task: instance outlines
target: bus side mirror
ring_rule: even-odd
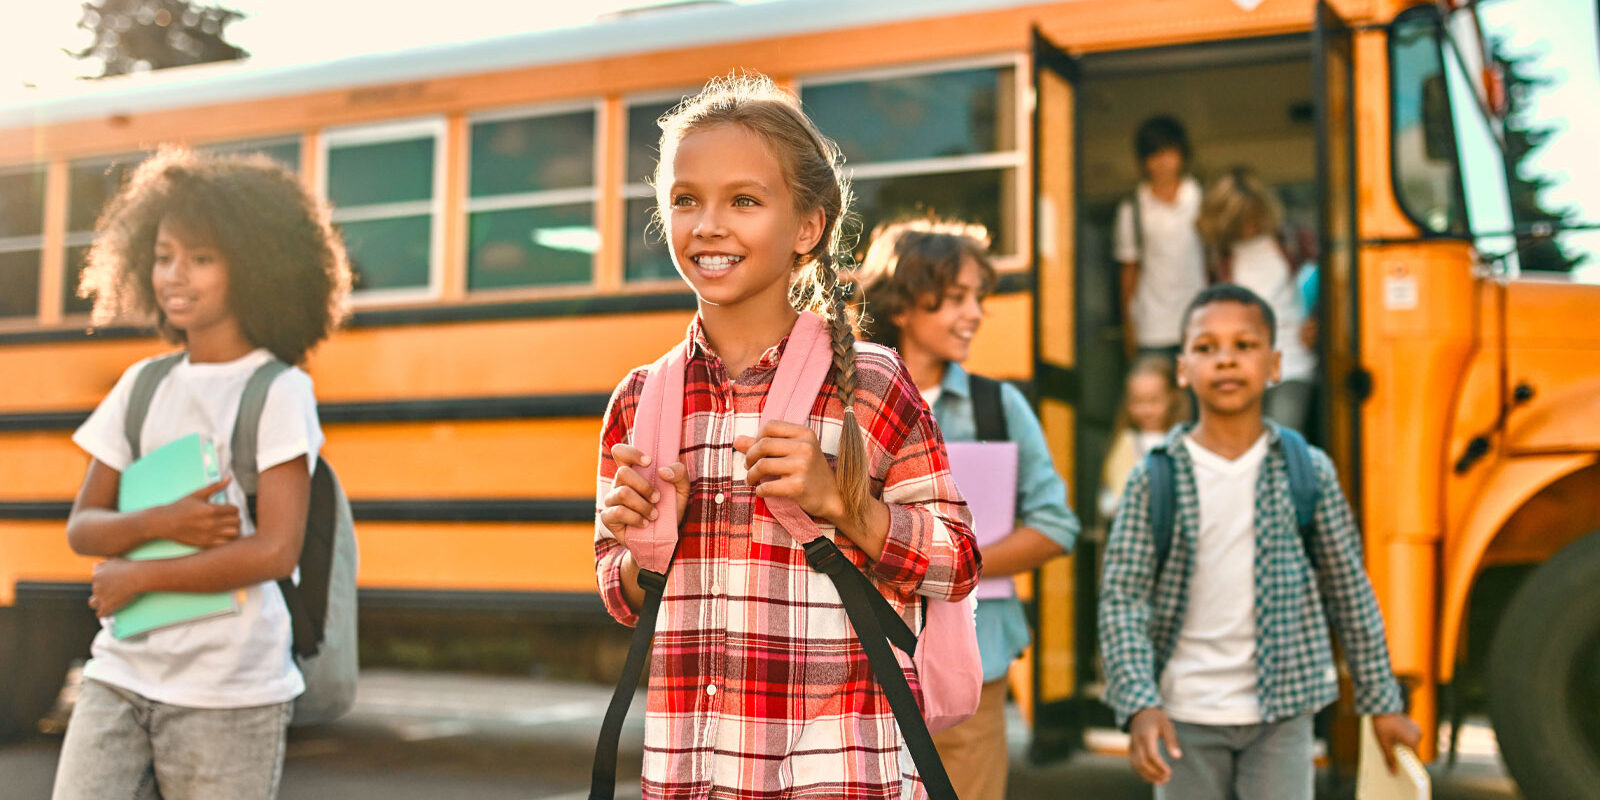
[[[1445,75],[1436,74],[1423,79],[1421,101],[1424,153],[1429,160],[1446,162],[1455,160],[1455,134],[1452,120],[1448,88]]]

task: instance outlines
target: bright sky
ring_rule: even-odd
[[[482,38],[586,23],[596,16],[626,8],[660,4],[663,0],[462,0],[423,6],[436,13],[422,14],[396,0],[217,0],[204,4],[225,6],[246,14],[227,28],[226,40],[251,52],[256,61],[275,63],[324,60],[347,55]],[[92,41],[89,33],[76,27],[84,0],[13,0],[0,29],[0,100],[17,95],[15,88],[26,83],[45,88],[99,72],[99,64],[69,58],[62,48],[80,49]]]

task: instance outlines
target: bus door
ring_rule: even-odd
[[[1039,414],[1057,470],[1069,478],[1074,477],[1076,408],[1079,398],[1075,269],[1078,133],[1074,86],[1079,72],[1076,61],[1036,30],[1032,38],[1033,118],[1032,156],[1034,193],[1032,259],[1034,275],[1034,382]],[[1021,707],[1032,710],[1032,757],[1041,760],[1067,755],[1080,739],[1083,722],[1080,700],[1086,654],[1093,654],[1093,602],[1080,602],[1074,587],[1086,584],[1092,592],[1095,559],[1083,557],[1080,543],[1079,555],[1052,561],[1034,574],[1035,637],[1030,679],[1012,682],[1032,695],[1018,698]],[[1080,493],[1071,498],[1074,508],[1092,500]]]

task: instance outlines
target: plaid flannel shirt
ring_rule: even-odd
[[[1254,564],[1257,688],[1264,723],[1315,711],[1337,699],[1339,689],[1327,623],[1330,616],[1350,664],[1358,713],[1381,714],[1403,711],[1401,691],[1391,671],[1382,617],[1362,561],[1360,537],[1331,460],[1320,449],[1312,448],[1312,459],[1322,487],[1315,510],[1315,573],[1306,555],[1293,508],[1278,426],[1268,421],[1269,449],[1256,482],[1254,516],[1256,543]],[[1182,441],[1193,426],[1185,423],[1168,434],[1165,445],[1173,459],[1177,498],[1176,523],[1167,562],[1157,577],[1155,545],[1151,530],[1148,478],[1142,461],[1131,473],[1107,545],[1098,615],[1100,647],[1108,675],[1106,697],[1122,727],[1141,709],[1162,706],[1157,681],[1176,644],[1183,621],[1199,525],[1199,504],[1192,460]]]
[[[684,407],[683,460],[689,470],[691,493],[658,619],[648,682],[642,793],[648,799],[849,797],[873,800],[925,796],[888,705],[829,578],[809,568],[802,550],[745,483],[744,457],[731,448],[735,435],[756,435],[760,408],[788,338],[771,349],[736,382],[706,343],[697,320],[689,329]],[[881,559],[872,562],[842,534],[833,538],[915,630],[921,630],[921,597],[958,600],[973,590],[980,566],[967,510],[951,478],[938,428],[894,352],[864,343],[858,345],[856,412],[867,442],[873,493],[889,504],[891,523]],[[611,399],[602,436],[598,491],[603,498],[616,471],[609,447],[630,437],[647,367],[627,376]],[[597,522],[595,544],[599,589],[609,612],[626,625],[638,620],[623,598],[619,575],[625,549]],[[832,464],[841,432],[842,407],[830,376],[808,418]],[[915,692],[921,697],[909,659],[896,650]]]

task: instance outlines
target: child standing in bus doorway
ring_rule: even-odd
[[[1019,445],[1014,531],[981,547],[985,579],[1027,573],[1072,548],[1080,525],[1067,504],[1066,484],[1055,470],[1041,427],[1022,392],[1007,383],[969,374],[963,367],[985,314],[984,301],[995,285],[996,274],[986,249],[987,232],[978,226],[917,220],[891,225],[876,231],[856,279],[865,288],[864,317],[872,341],[897,348],[947,442],[977,440],[983,428],[976,414],[998,412],[1004,438]],[[976,623],[984,684],[975,716],[933,737],[957,795],[964,800],[1004,800],[1008,774],[1005,704],[1008,668],[1032,641],[1026,615],[1016,595],[979,595]],[[977,397],[983,390],[992,394],[988,403]]]
[[[1161,115],[1145,120],[1134,136],[1134,149],[1142,179],[1131,196],[1119,205],[1114,228],[1114,255],[1120,265],[1120,300],[1123,313],[1125,342],[1130,358],[1151,353],[1176,358],[1181,337],[1175,323],[1185,306],[1205,286],[1204,253],[1195,225],[1202,199],[1201,185],[1188,172],[1192,153],[1184,125],[1171,116]]]
[[[102,620],[60,755],[53,796],[57,800],[158,796],[167,800],[266,799],[276,796],[292,702],[305,686],[291,654],[290,617],[276,581],[292,574],[300,555],[313,467],[323,440],[310,378],[296,367],[285,370],[271,383],[259,428],[256,513],[243,513],[248,500],[232,475],[167,505],[126,513],[117,512],[120,475],[137,456],[194,433],[210,437],[224,466],[244,386],[258,367],[276,359],[293,366],[333,329],[342,314],[350,282],[345,257],[324,209],[291,174],[264,157],[212,157],[166,148],[140,165],[102,215],[79,292],[94,297],[97,322],[128,315],[152,317],[162,337],[184,349],[171,359],[147,358],[129,368],[72,439],[93,458],[68,520],[67,538],[75,553],[105,559],[94,567],[89,605]],[[237,612],[185,622],[122,639],[114,636],[111,616],[143,593],[154,592],[239,592]],[[154,389],[142,427],[124,430],[137,375],[158,362],[171,367]],[[121,556],[157,537],[201,548],[193,556],[132,562]]]
[[[1277,317],[1275,335],[1282,362],[1281,379],[1268,389],[1265,400],[1265,415],[1283,426],[1304,431],[1313,393],[1316,358],[1313,350],[1315,326],[1307,320],[1306,307],[1297,279],[1298,260],[1291,256],[1280,235],[1282,209],[1277,197],[1249,167],[1236,166],[1210,187],[1206,194],[1196,226],[1206,246],[1215,279],[1243,286],[1267,301]]]
[[[1136,464],[1161,441],[1174,425],[1190,418],[1187,393],[1178,385],[1175,363],[1161,356],[1149,355],[1137,360],[1126,376],[1123,401],[1113,428],[1112,444],[1103,464],[1098,504],[1099,517],[1109,523],[1116,512],[1126,480]]]
[[[1134,468],[1108,543],[1099,609],[1100,645],[1108,677],[1106,699],[1131,735],[1129,758],[1139,775],[1156,786],[1157,800],[1255,798],[1312,800],[1313,794],[1313,714],[1338,698],[1338,678],[1327,627],[1331,618],[1349,663],[1358,713],[1373,715],[1374,731],[1392,770],[1394,744],[1416,745],[1421,731],[1403,712],[1402,691],[1391,671],[1382,617],[1362,563],[1359,534],[1329,457],[1286,431],[1262,415],[1262,395],[1279,370],[1274,312],[1264,300],[1243,287],[1219,283],[1198,295],[1181,317],[1186,340],[1179,361],[1180,381],[1198,397],[1199,421],[1176,426],[1161,447],[1169,465],[1164,482],[1153,479],[1152,458]],[[1296,458],[1302,458],[1314,493],[1314,519],[1301,530],[1291,492]],[[1169,531],[1158,531],[1154,508],[1167,502]]]
[[[687,332],[682,463],[647,463],[629,442],[648,368],[636,369],[619,385],[607,409],[601,442],[596,559],[600,591],[609,612],[623,624],[635,624],[644,596],[629,538],[653,516],[659,492],[676,492],[680,531],[659,611],[648,691],[642,797],[847,797],[868,800],[926,796],[903,751],[901,733],[830,580],[810,567],[798,542],[768,514],[762,498],[789,497],[816,521],[914,632],[921,629],[922,599],[961,599],[977,583],[979,560],[965,509],[950,476],[937,427],[900,360],[887,348],[855,342],[839,280],[841,224],[849,212],[849,195],[837,147],[817,131],[793,97],[762,76],[720,79],[664,117],[657,178],[658,211],[674,264],[698,297],[698,313]],[[773,421],[757,429],[763,404],[802,309],[824,317],[832,342],[833,365],[805,425]]]

